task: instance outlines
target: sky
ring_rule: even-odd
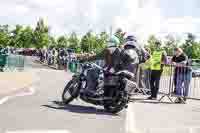
[[[200,0],[0,0],[0,24],[5,24],[14,25],[18,24],[35,26],[36,23],[39,18],[45,18],[51,28],[51,34],[56,35],[61,35],[68,34],[74,31],[81,35],[91,29],[95,32],[105,31],[104,30],[108,31],[111,26],[114,31],[117,28],[121,28],[125,31],[129,33],[133,33],[141,39],[145,39],[151,34],[155,34],[161,37],[167,34],[172,33],[177,35],[181,35],[185,33],[190,32],[200,36]]]

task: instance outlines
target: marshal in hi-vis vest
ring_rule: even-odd
[[[154,51],[151,59],[151,68],[150,66],[151,70],[161,70],[161,65],[162,59],[163,51]]]

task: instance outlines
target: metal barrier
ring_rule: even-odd
[[[162,75],[160,81],[159,89],[159,93],[161,96],[162,97],[158,100],[160,101],[165,97],[166,97],[172,102],[174,102],[172,98],[172,97],[179,98],[191,99],[200,100],[200,76],[194,77],[193,68],[194,66],[192,65],[188,66],[180,64],[176,65],[163,65],[163,70]],[[139,89],[143,91],[141,92],[145,92],[150,89],[145,86],[147,85],[144,85],[148,83],[150,86],[150,83],[145,80],[144,75],[144,70],[140,69],[140,71],[138,86],[140,86],[140,88]],[[148,76],[148,73],[147,76],[151,77],[151,71]],[[196,67],[200,67],[200,66],[196,66]],[[145,94],[146,96],[146,93],[142,93]],[[146,82],[148,82],[147,83],[143,83]],[[177,100],[176,98],[175,102]],[[141,85],[142,83],[142,87]]]
[[[56,68],[57,69],[61,69],[72,72],[73,73],[77,73],[75,72],[79,71],[80,67],[80,64],[81,62],[77,60],[73,60],[65,59],[64,62],[55,57],[54,58],[50,57],[46,58],[42,58],[41,56],[36,57],[39,59],[36,59],[40,61],[40,62],[52,67]],[[97,60],[93,61],[83,61],[86,62],[93,62],[100,66],[104,66],[104,61],[102,60]]]
[[[6,64],[7,60],[7,55],[0,55],[0,71],[4,71],[3,70]]]
[[[0,58],[0,65],[2,66],[2,70],[5,71],[13,71],[24,70],[24,56],[18,55],[1,55]]]

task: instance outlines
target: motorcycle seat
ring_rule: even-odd
[[[129,79],[134,79],[135,76],[134,73],[130,72],[126,70],[118,72],[117,71],[116,75],[125,77]]]

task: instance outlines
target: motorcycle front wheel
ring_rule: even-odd
[[[63,103],[68,104],[74,100],[78,95],[79,87],[79,83],[77,79],[73,79],[69,81],[65,87],[63,92],[62,95],[62,99]]]
[[[114,99],[112,104],[106,104],[105,103],[104,108],[107,112],[115,114],[120,112],[121,111],[125,108],[126,108],[126,107],[128,103],[128,95],[126,93],[122,92],[120,92],[120,93],[116,95]]]

